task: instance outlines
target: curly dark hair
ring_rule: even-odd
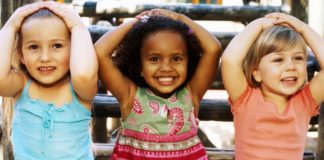
[[[141,74],[141,63],[140,52],[142,45],[143,41],[150,35],[158,32],[167,30],[169,31],[173,31],[180,34],[183,38],[185,42],[187,50],[188,57],[187,76],[185,81],[180,87],[185,86],[191,79],[196,69],[202,53],[202,48],[199,41],[190,28],[185,24],[183,22],[174,20],[168,17],[160,16],[150,16],[147,21],[138,21],[130,31],[125,37],[121,43],[117,48],[113,58],[115,63],[122,73],[130,79],[137,85],[141,87],[148,87],[148,85],[145,81]]]

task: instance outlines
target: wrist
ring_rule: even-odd
[[[188,17],[183,14],[179,13],[176,14],[178,14],[177,19],[177,20],[182,21],[183,21]]]
[[[88,28],[83,24],[78,24],[74,25],[73,27],[71,27],[70,31],[71,29],[71,33],[72,32],[79,30],[88,30]]]
[[[301,25],[297,28],[294,29],[299,33],[299,34],[304,35],[304,34],[309,26],[307,24],[304,23],[300,24]]]
[[[182,22],[185,23],[189,21],[187,20],[190,20],[186,15],[182,14],[179,13],[178,16],[177,20]]]
[[[1,31],[2,30],[6,30],[10,32],[16,33],[20,30],[18,29],[12,25],[6,24],[2,27]]]

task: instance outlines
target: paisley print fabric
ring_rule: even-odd
[[[113,154],[111,159],[173,159],[207,159],[206,153],[203,145],[197,136],[198,126],[198,119],[195,117],[194,112],[191,95],[188,89],[186,87],[176,91],[173,95],[166,99],[155,95],[148,88],[138,88],[134,100],[133,108],[130,114],[123,123]]]

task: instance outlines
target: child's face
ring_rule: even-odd
[[[144,78],[146,82],[150,87],[151,90],[157,95],[163,97],[168,97],[176,89],[184,83],[186,79],[187,73],[187,69],[188,59],[186,45],[181,35],[171,31],[160,31],[150,35],[144,40],[143,45],[141,49],[141,57],[142,69],[141,74]]]
[[[31,19],[27,21],[23,24],[21,29],[22,47],[22,63],[24,63],[30,75],[36,80],[40,83],[46,85],[50,85],[59,82],[60,80],[64,80],[69,71],[70,45],[70,34],[64,22],[60,19],[56,17],[52,17],[50,18],[37,18]]]
[[[297,46],[291,49],[279,52],[273,52],[264,56],[261,60],[257,69],[252,73],[256,81],[261,82],[261,87],[262,91],[273,95],[273,94],[281,96],[287,97],[293,94],[297,91],[303,86],[306,81],[307,71],[307,56],[304,49],[301,45],[297,45]]]

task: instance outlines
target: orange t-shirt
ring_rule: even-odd
[[[234,116],[235,136],[235,154],[236,160],[297,160],[303,159],[303,156],[306,139],[306,135],[308,130],[308,125],[311,117],[317,114],[319,109],[311,95],[308,83],[303,89],[292,95],[285,109],[282,113],[279,113],[275,104],[264,100],[261,90],[258,88],[253,88],[249,87],[236,101],[232,103],[231,109]]]

